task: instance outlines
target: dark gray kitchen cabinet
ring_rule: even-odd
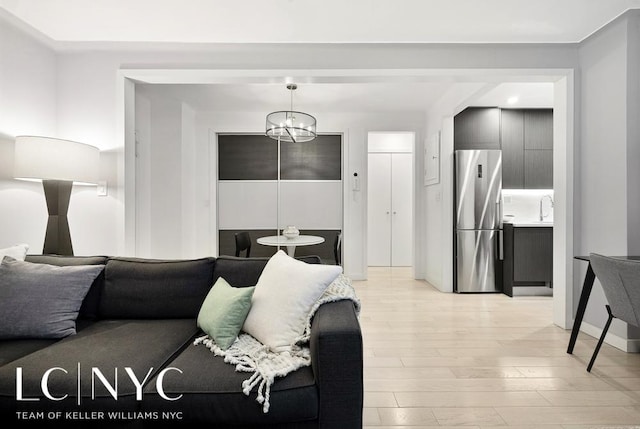
[[[525,150],[553,150],[553,109],[526,109],[524,112],[524,146]]]
[[[503,189],[549,189],[553,187],[553,109],[501,109],[501,143],[503,154]]]
[[[454,117],[454,150],[500,149],[500,108],[469,107]]]
[[[502,162],[503,166],[502,173],[503,189],[520,189],[524,188],[525,179],[524,168],[524,114],[523,110],[515,109],[501,109],[501,131],[502,153]]]
[[[504,224],[504,262],[503,267],[504,285],[503,290],[506,295],[513,296],[513,287],[522,286],[543,286],[552,284],[553,276],[553,227],[520,227],[509,224]]]
[[[524,189],[553,189],[553,150],[524,150]]]

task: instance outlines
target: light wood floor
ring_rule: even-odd
[[[390,427],[437,428],[463,426],[470,428],[505,426],[523,429],[594,428],[640,428],[640,355],[625,353],[604,344],[591,375],[585,369],[596,343],[595,339],[581,333],[573,355],[565,354],[570,333],[552,324],[552,300],[547,297],[529,297],[509,298],[503,294],[463,295],[441,293],[423,281],[413,280],[407,268],[370,268],[368,281],[353,282],[363,305],[361,320],[364,339],[365,393],[364,426],[372,428]]]

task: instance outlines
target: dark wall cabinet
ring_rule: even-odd
[[[489,149],[503,149],[503,189],[553,189],[553,109],[508,109],[473,107],[460,112],[454,119],[454,150]]]
[[[510,224],[504,224],[504,262],[503,266],[504,284],[503,290],[506,295],[513,296],[513,286],[540,286],[551,285],[553,277],[553,227],[515,227]]]
[[[503,189],[553,189],[553,109],[501,109],[501,141],[503,153]]]
[[[469,107],[454,117],[454,146],[455,150],[492,149],[500,149],[500,109],[496,108],[481,108]]]
[[[527,109],[523,110],[524,140],[524,146],[525,150],[553,150],[553,113],[552,109]]]
[[[524,115],[522,110],[509,109],[511,110],[501,110],[501,134],[503,169],[503,189],[521,189],[525,187],[524,162]]]

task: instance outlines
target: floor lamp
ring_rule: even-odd
[[[73,183],[84,184],[96,184],[98,179],[99,161],[99,149],[93,146],[76,142],[46,137],[28,136],[18,136],[15,141],[14,176],[17,179],[42,181],[49,215],[47,225],[43,250],[43,254],[73,255],[73,249],[67,215]]]

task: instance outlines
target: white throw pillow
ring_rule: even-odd
[[[0,249],[0,263],[4,257],[8,256],[15,259],[20,261],[24,261],[29,247],[27,244],[20,244],[8,248]]]
[[[275,352],[287,351],[303,333],[305,326],[306,319],[313,306],[331,283],[343,272],[341,266],[312,264],[308,264],[290,257],[280,249],[267,263],[256,285],[251,304],[251,308],[242,329]]]

